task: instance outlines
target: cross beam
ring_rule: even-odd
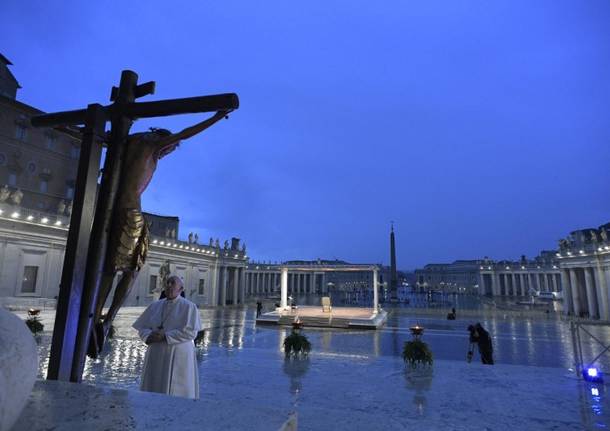
[[[112,104],[101,108],[108,120],[117,114],[133,119],[193,113],[212,112],[237,109],[240,105],[237,95],[233,93],[225,93],[216,95],[174,99],[150,102],[133,102],[122,105]],[[87,109],[67,111],[41,115],[32,118],[31,123],[34,127],[52,127],[81,125],[85,123]]]
[[[45,114],[33,117],[30,123],[35,127],[64,127],[85,124],[75,190],[75,195],[62,272],[47,379],[81,382],[103,271],[114,206],[118,191],[127,138],[134,119],[190,113],[234,110],[239,107],[238,96],[233,93],[150,102],[136,103],[134,99],[154,92],[154,82],[137,85],[138,75],[134,72],[126,70],[122,72],[119,87],[113,87],[110,98],[113,103],[107,106],[91,105],[86,109]],[[106,124],[111,121],[110,137],[99,192],[96,197],[99,166]]]

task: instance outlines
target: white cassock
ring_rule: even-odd
[[[201,324],[197,305],[179,296],[173,300],[163,299],[150,304],[140,317],[134,322],[133,326],[139,333],[140,337],[144,342],[153,331],[163,331],[167,341],[153,343],[149,345],[146,353],[141,383],[141,390],[145,391],[163,393],[175,396],[191,398],[199,398],[199,389],[198,370],[194,345],[194,340],[201,329]]]

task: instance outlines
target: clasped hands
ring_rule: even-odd
[[[163,331],[153,331],[147,338],[145,342],[148,345],[154,343],[160,342],[164,342],[166,341],[166,337]]]

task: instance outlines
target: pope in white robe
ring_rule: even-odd
[[[150,304],[133,325],[141,338],[148,346],[145,358],[141,382],[141,390],[197,399],[199,395],[199,382],[194,340],[201,329],[201,324],[198,310],[195,304],[179,295],[183,288],[181,278],[172,275],[168,280],[165,289],[166,297]]]

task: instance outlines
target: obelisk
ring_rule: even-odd
[[[391,255],[390,280],[390,302],[398,302],[397,290],[398,284],[396,264],[395,239],[393,227],[393,221],[391,227],[390,241],[391,251],[390,249]]]

